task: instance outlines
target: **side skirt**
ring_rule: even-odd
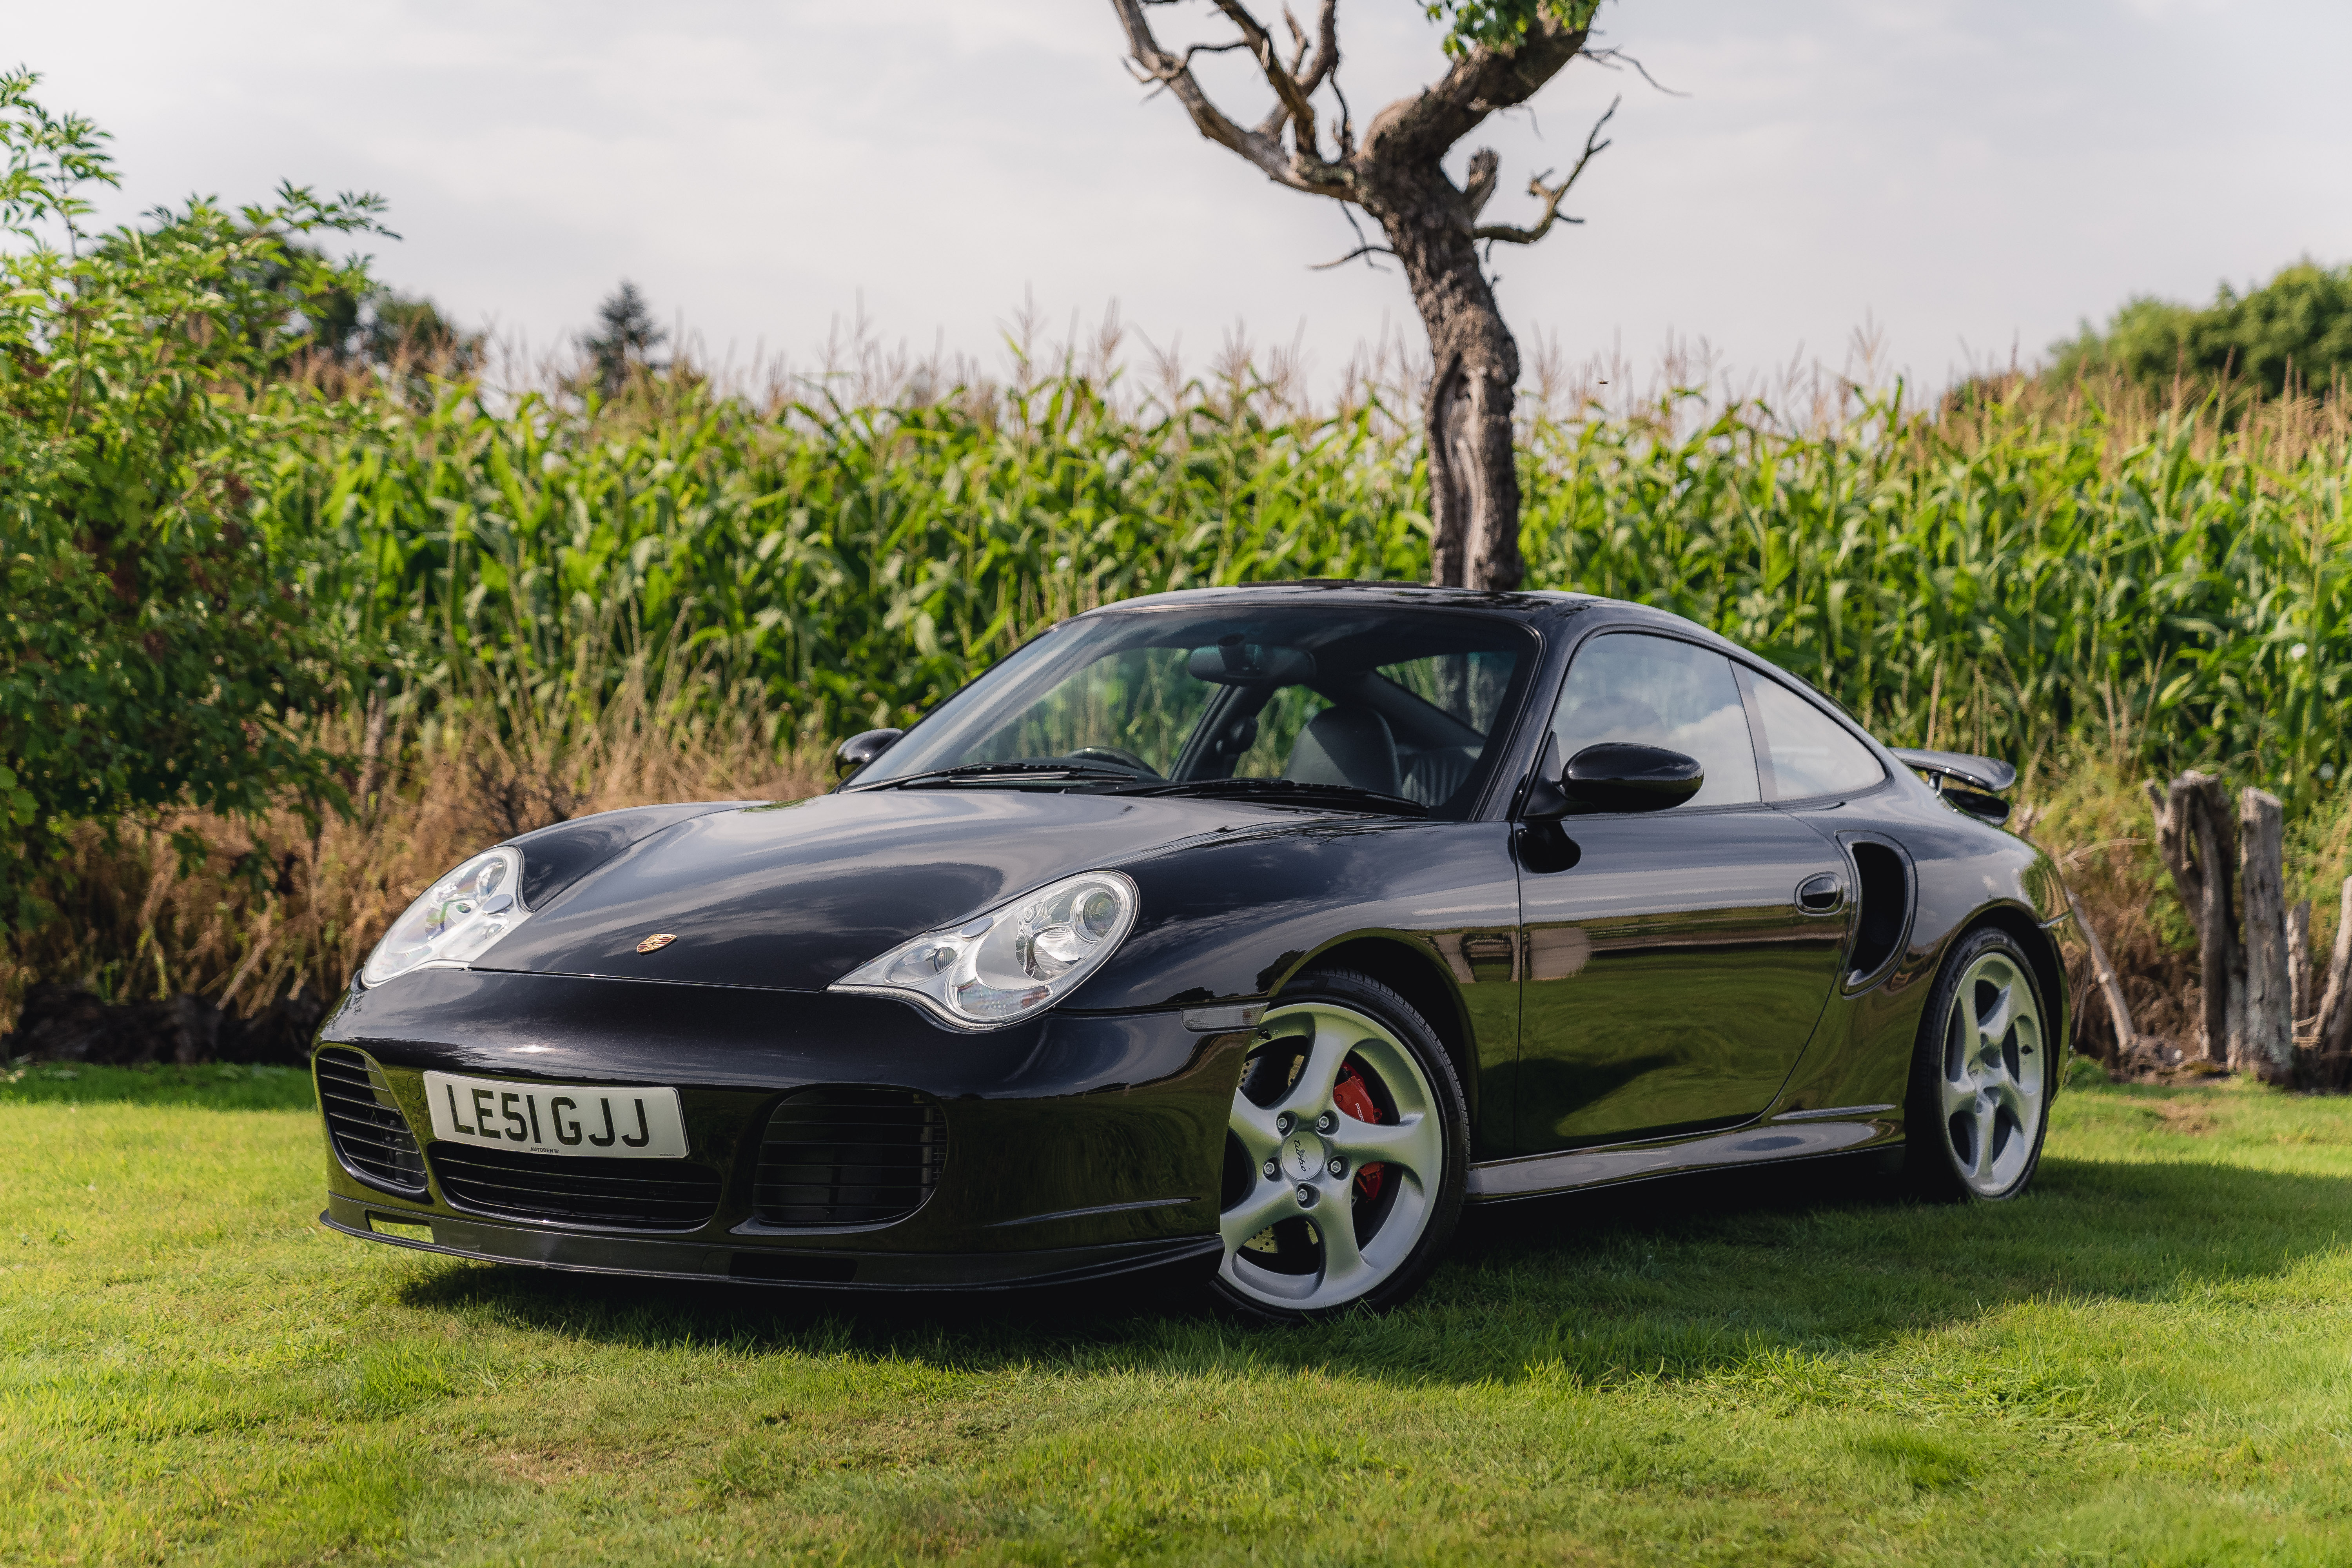
[[[1532,1196],[1689,1171],[1799,1159],[1853,1151],[1901,1139],[1900,1108],[1889,1104],[1805,1110],[1752,1123],[1737,1130],[1675,1141],[1570,1151],[1474,1164],[1469,1173],[1467,1195],[1471,1201],[1494,1201]]]

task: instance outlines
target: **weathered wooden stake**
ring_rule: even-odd
[[[2352,877],[2347,877],[2342,888],[2339,919],[2318,1016],[2315,1063],[2324,1083],[2332,1088],[2344,1086],[2347,1054],[2352,1054]]]
[[[2286,930],[2283,858],[2283,804],[2275,795],[2250,787],[2241,793],[2239,818],[2245,945],[2242,1037],[2233,1037],[2229,1066],[2278,1082],[2291,1081],[2294,1076],[2293,1005]]]
[[[2146,790],[2155,807],[2159,852],[2196,926],[2199,939],[2202,999],[2199,1046],[2204,1060],[2226,1063],[2242,1009],[2243,986],[2236,982],[2242,969],[2233,913],[2232,874],[2238,857],[2232,823],[2220,780],[2192,770],[2162,787],[2150,780]]]
[[[2118,1061],[2131,1050],[2138,1037],[2128,1004],[2110,960],[2078,897],[2068,888],[2067,897],[2091,958],[2095,981],[2102,990],[2116,1040]]]
[[[2285,929],[2293,1019],[2297,1031],[2313,1017],[2317,999],[2314,993],[2310,945],[2311,900],[2298,900],[2286,913]]]

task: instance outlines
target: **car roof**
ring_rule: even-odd
[[[1597,595],[1553,590],[1496,592],[1433,585],[1412,582],[1307,578],[1164,592],[1113,602],[1084,613],[1090,616],[1129,611],[1233,604],[1244,600],[1445,609],[1501,614],[1532,625],[1553,625],[1588,614],[1619,626],[1645,626],[1706,645],[1762,669],[1821,699],[1857,730],[1869,732],[1855,717],[1814,684],[1696,622],[1654,606]]]
[[[1133,610],[1232,605],[1244,600],[1475,611],[1499,614],[1531,623],[1555,622],[1573,616],[1601,612],[1693,635],[1729,650],[1737,647],[1698,624],[1648,605],[1595,595],[1553,590],[1496,592],[1433,585],[1412,582],[1309,578],[1171,591],[1120,600],[1085,613],[1093,615]]]

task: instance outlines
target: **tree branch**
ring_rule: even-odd
[[[1318,270],[1331,269],[1360,258],[1368,258],[1374,255],[1388,255],[1393,257],[1397,253],[1390,247],[1366,244],[1330,262],[1311,265],[1309,269]]]
[[[1336,94],[1338,86],[1333,77],[1339,58],[1336,32],[1337,0],[1322,0],[1312,63],[1301,68],[1308,54],[1309,41],[1292,11],[1286,5],[1283,16],[1295,42],[1294,53],[1287,70],[1304,96],[1310,99],[1327,79],[1332,80]],[[1285,124],[1293,117],[1287,100],[1279,99],[1276,107],[1258,128],[1260,133],[1277,139]],[[1352,152],[1343,98],[1341,101],[1342,123],[1339,137],[1340,155],[1343,159]],[[1304,152],[1319,155],[1310,121],[1307,124]]]
[[[1478,150],[1471,159],[1464,192],[1468,216],[1474,221],[1491,197],[1497,180],[1499,156],[1490,148]]]
[[[1670,96],[1688,98],[1690,93],[1667,88],[1649,73],[1642,62],[1614,47],[1599,47],[1582,50],[1583,56],[1606,68],[1614,70],[1620,68],[1620,64],[1630,66],[1656,90]]]
[[[1540,12],[1520,43],[1506,53],[1477,46],[1457,59],[1442,80],[1413,97],[1395,101],[1378,113],[1364,138],[1366,158],[1407,163],[1436,160],[1495,110],[1515,107],[1529,99],[1581,50],[1590,29],[1567,26],[1547,11]]]
[[[1128,36],[1131,58],[1142,79],[1160,83],[1181,102],[1202,135],[1250,161],[1274,181],[1308,193],[1347,198],[1351,195],[1353,180],[1346,167],[1325,163],[1309,148],[1297,157],[1286,153],[1276,137],[1259,133],[1231,120],[1210,100],[1190,70],[1189,58],[1169,54],[1160,47],[1142,11],[1147,0],[1110,0]],[[1297,82],[1271,58],[1271,41],[1251,18],[1242,39],[1297,93]],[[1236,4],[1226,7],[1229,14],[1242,9]]]
[[[1278,109],[1260,131],[1271,139],[1277,137],[1282,121],[1286,118],[1296,123],[1294,144],[1300,156],[1321,162],[1315,132],[1316,113],[1297,78],[1277,57],[1273,38],[1240,0],[1214,0],[1218,7],[1240,29],[1262,71],[1277,96]]]
[[[1189,70],[1193,56],[1202,53],[1222,53],[1248,47],[1247,39],[1236,39],[1221,44],[1199,44],[1188,46],[1180,62],[1181,68]],[[1157,79],[1163,88],[1167,83],[1168,77],[1160,74]],[[1153,79],[1150,76],[1143,79]]]
[[[1568,175],[1556,185],[1547,186],[1541,174],[1530,181],[1528,193],[1545,203],[1541,220],[1532,230],[1508,226],[1481,226],[1473,229],[1474,239],[1530,245],[1543,238],[1556,220],[1580,225],[1581,218],[1558,219],[1558,205],[1591,159],[1612,143],[1600,138],[1600,132],[1615,112],[1620,100],[1614,100],[1589,132],[1586,146]],[[1486,173],[1490,190],[1493,179],[1491,163]],[[1473,161],[1474,184],[1478,171],[1477,160]]]

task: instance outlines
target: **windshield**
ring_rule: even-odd
[[[1328,605],[1224,605],[1098,613],[1076,618],[1032,643],[943,705],[854,780],[859,788],[957,768],[1004,766],[1008,784],[1042,763],[1086,768],[1091,783],[1211,786],[1236,779],[1341,787],[1413,802],[1434,816],[1466,816],[1483,789],[1489,742],[1516,712],[1536,648],[1532,634],[1518,622],[1477,614]]]

